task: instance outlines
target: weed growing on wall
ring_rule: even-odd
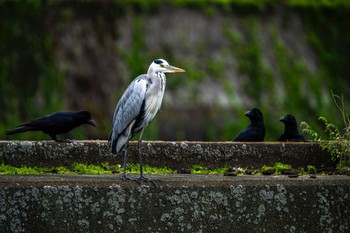
[[[328,150],[331,154],[332,160],[339,161],[337,167],[339,169],[350,165],[350,121],[349,116],[345,109],[344,100],[343,96],[338,96],[332,92],[332,96],[335,104],[339,110],[342,116],[343,121],[345,126],[343,130],[338,128],[335,124],[329,122],[325,117],[321,116],[320,115],[319,120],[323,123],[325,132],[329,139],[323,139],[318,132],[317,132],[307,123],[303,121],[300,126],[304,127],[303,132],[310,134],[313,137],[314,141],[320,142],[320,144],[323,150]]]

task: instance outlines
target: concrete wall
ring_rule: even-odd
[[[285,176],[248,176],[228,177],[220,175],[151,175],[148,177],[160,179],[154,184],[149,182],[140,184],[132,181],[122,181],[120,175],[0,175],[0,232],[350,232],[350,176],[326,176],[289,178]],[[275,143],[187,142],[146,142],[143,147],[147,164],[158,165],[178,168],[197,163],[205,165],[220,166],[224,164],[248,166],[258,166],[281,161],[297,166],[312,164],[332,164],[329,160],[329,155],[321,150],[317,143]],[[77,141],[73,143],[57,143],[46,141],[1,141],[0,146],[0,160],[8,164],[46,165],[69,165],[73,162],[98,163],[105,161],[121,161],[121,155],[117,160],[111,155],[106,141]],[[136,160],[136,143],[131,143],[131,160]]]
[[[276,162],[280,162],[290,164],[296,168],[311,165],[318,167],[325,167],[334,166],[334,162],[330,158],[328,152],[322,150],[319,144],[315,143],[281,143],[275,142],[253,143],[219,142],[207,142],[179,141],[175,142],[155,141],[145,141],[142,147],[145,163],[153,166],[166,167],[177,169],[186,168],[194,164],[198,164],[209,167],[238,166],[244,167],[249,166],[260,168],[264,165],[272,165]],[[76,162],[90,164],[100,164],[107,161],[113,164],[117,163],[121,164],[123,160],[123,155],[113,156],[111,153],[107,141],[102,141],[74,141],[74,143],[56,143],[52,141],[0,141],[0,160],[12,165],[47,166],[69,166]],[[137,144],[131,141],[129,162],[138,162]]]
[[[168,175],[151,176],[160,179],[156,187],[150,183],[139,184],[131,181],[121,181],[119,175],[88,175],[38,175],[16,176],[2,175],[0,181],[0,232],[7,232],[350,232],[350,176],[326,176],[312,179],[307,176],[300,177],[293,179],[282,176],[254,176],[234,177],[194,175]]]

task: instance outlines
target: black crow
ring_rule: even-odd
[[[290,114],[287,114],[279,119],[280,121],[284,123],[285,127],[284,133],[279,137],[279,141],[305,141],[305,137],[304,139],[303,135],[299,134],[296,118]]]
[[[252,110],[246,112],[245,115],[249,118],[251,122],[244,130],[239,133],[237,137],[232,140],[234,141],[255,141],[253,142],[263,141],[265,136],[265,128],[263,116],[262,112],[258,109],[257,108],[253,108]]]
[[[63,112],[58,112],[45,116],[37,118],[29,122],[19,125],[19,127],[11,130],[6,131],[6,134],[9,135],[23,132],[28,131],[41,131],[46,134],[50,135],[51,139],[58,142],[63,141],[56,138],[56,134],[64,134],[77,127],[83,124],[88,124],[96,126],[95,122],[88,111],[81,111],[75,112],[65,111]]]

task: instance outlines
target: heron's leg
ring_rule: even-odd
[[[156,181],[160,181],[157,179],[150,179],[143,176],[143,161],[141,147],[143,131],[144,131],[144,128],[143,128],[140,133],[139,139],[138,142],[138,148],[140,168],[140,175],[139,179],[138,179],[134,181],[141,182],[143,181],[148,182],[152,182],[155,186],[157,185],[153,182]]]
[[[144,179],[145,177],[143,175],[143,161],[141,148],[142,138],[143,133],[144,129],[143,127],[142,129],[139,136],[138,145],[139,160],[140,166],[140,179]]]
[[[124,160],[123,173],[122,180],[129,180],[131,179],[127,177],[126,174],[127,161],[128,155],[128,151],[129,143],[127,143],[124,148]]]

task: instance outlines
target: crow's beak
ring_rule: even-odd
[[[96,122],[92,119],[90,119],[86,122],[89,124],[95,127],[96,127]]]
[[[285,116],[283,116],[278,120],[282,122],[286,122],[286,120]]]
[[[247,113],[246,111],[244,115],[248,117],[251,117],[252,116],[252,112],[251,111],[247,111]]]

